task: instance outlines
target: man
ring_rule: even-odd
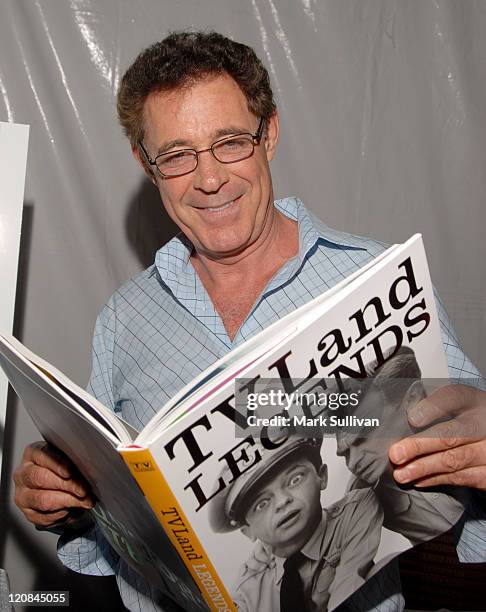
[[[242,475],[213,500],[210,510],[210,523],[216,533],[224,533],[239,529],[257,545],[249,560],[243,565],[235,586],[234,600],[240,611],[249,612],[260,610],[282,612],[300,610],[310,612],[335,608],[362,585],[373,564],[373,560],[380,541],[382,521],[382,511],[372,490],[368,488],[350,492],[342,499],[328,508],[321,509],[320,495],[327,485],[327,467],[321,460],[321,439],[288,436],[288,440],[271,453],[259,444],[262,460]]]
[[[371,431],[365,431],[363,436],[343,430],[336,433],[337,454],[345,458],[347,466],[354,476],[349,485],[350,491],[372,486],[384,512],[384,526],[407,537],[413,545],[431,539],[453,527],[461,517],[466,501],[463,489],[448,490],[449,495],[436,490],[428,491],[399,487],[393,478],[387,450],[392,443],[414,433],[407,419],[408,412],[427,395],[421,378],[421,372],[413,350],[409,347],[403,346],[378,367],[372,363],[366,368],[368,377],[363,381],[351,382],[361,389],[360,400],[355,412],[358,417],[379,417],[380,427]]]
[[[269,164],[275,153],[280,125],[266,71],[251,49],[214,33],[175,33],[142,53],[123,77],[118,99],[118,112],[135,157],[159,191],[166,211],[185,234],[171,241],[158,252],[153,266],[120,289],[110,300],[98,319],[94,339],[94,355],[90,391],[136,427],[143,425],[168,398],[219,357],[299,305],[321,293],[382,251],[385,245],[330,230],[308,213],[301,202],[290,198],[274,204]],[[67,565],[84,573],[115,574],[127,608],[168,609],[169,604],[119,559],[96,530],[74,532],[78,513],[92,503],[86,485],[73,477],[68,465],[43,446],[28,447],[15,475],[17,504],[33,524],[61,529],[60,556]],[[486,441],[455,441],[452,451],[447,436],[429,441],[409,439],[389,449],[392,461],[400,466],[394,475],[401,482],[439,483],[459,479],[463,485],[486,489]],[[477,389],[463,388],[436,397],[440,408],[476,411],[484,408],[485,398]],[[475,370],[450,336],[445,337],[453,376],[460,377]],[[426,425],[437,413],[412,415]],[[449,328],[442,312],[444,329]]]

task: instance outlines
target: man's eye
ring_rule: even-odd
[[[288,485],[290,486],[294,486],[300,483],[304,477],[304,473],[303,472],[299,472],[294,474],[289,478]]]
[[[180,152],[175,152],[164,157],[159,160],[159,165],[167,168],[182,165],[192,159],[193,154],[187,151],[178,151]]]
[[[220,144],[219,148],[224,151],[237,151],[245,148],[250,144],[247,138],[235,138],[226,141]]]
[[[268,504],[268,499],[263,499],[261,500],[260,500],[255,504],[253,508],[253,512],[259,512],[263,510]]]

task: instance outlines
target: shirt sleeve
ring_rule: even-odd
[[[115,575],[117,571],[120,560],[117,554],[110,546],[97,526],[93,525],[88,531],[82,533],[71,531],[67,528],[58,540],[58,557],[63,564],[71,570],[83,574],[102,576]]]
[[[83,531],[76,531],[68,528],[64,530],[59,540],[57,549],[58,557],[63,564],[70,569],[79,573],[104,576],[115,574],[120,562],[119,556],[111,547],[96,524]],[[115,321],[115,313],[110,301],[100,314],[96,323],[93,340],[92,355],[92,371],[87,391],[107,407],[115,411],[112,383],[112,373]]]
[[[482,375],[478,369],[466,355],[460,345],[458,337],[455,331],[441,299],[436,290],[435,297],[442,338],[448,364],[450,377],[453,382],[459,382],[472,385],[486,391],[486,379]]]
[[[483,492],[475,491],[466,509],[462,520],[457,528],[459,535],[457,547],[457,551],[459,560],[464,563],[486,563],[486,494]]]
[[[96,323],[93,337],[92,350],[92,367],[91,374],[87,389],[89,393],[111,410],[116,411],[116,404],[113,391],[113,369],[114,353],[116,318],[112,300],[110,300],[99,315]]]
[[[465,510],[459,531],[457,550],[459,558],[462,562],[477,563],[486,561],[486,501],[480,492],[472,491]],[[486,379],[472,362],[465,354],[461,347],[457,336],[443,304],[436,291],[435,295],[443,342],[449,367],[449,372],[452,382],[472,385],[486,392]]]

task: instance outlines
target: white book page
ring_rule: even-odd
[[[120,442],[127,444],[131,443],[134,431],[131,426],[125,427],[124,423],[110,410],[72,381],[56,368],[30,351],[14,337],[0,334],[0,356],[4,355],[17,371],[20,378],[21,374],[46,390],[50,395],[63,397],[64,405],[70,409],[79,413],[107,436],[116,446]],[[11,380],[14,387],[15,387],[15,380]]]

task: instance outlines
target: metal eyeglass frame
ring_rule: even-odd
[[[255,135],[247,132],[233,134],[217,140],[212,143],[210,147],[198,150],[191,148],[177,149],[177,150],[159,154],[153,160],[149,155],[141,141],[137,142],[148,164],[152,166],[155,166],[161,177],[165,179],[169,178],[173,178],[185,175],[195,171],[198,165],[199,158],[199,154],[205,152],[211,152],[212,156],[220,163],[227,164],[235,163],[251,157],[254,151],[254,147],[259,145],[263,132],[265,121],[262,116]],[[239,136],[251,136],[253,143],[253,150],[247,155],[238,160],[226,161],[221,161],[214,153],[213,148],[220,143]],[[195,153],[195,158],[196,162],[194,168],[188,171],[182,173],[166,175],[161,171],[157,165],[157,159],[165,155],[182,152],[183,151],[191,151]]]

